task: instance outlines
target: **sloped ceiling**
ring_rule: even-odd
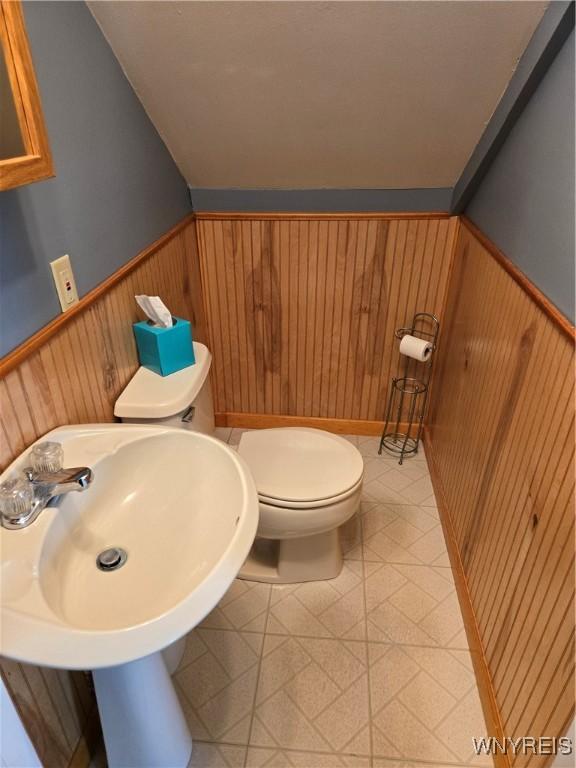
[[[417,188],[453,186],[476,145],[548,3],[515,1],[443,2],[213,2],[89,2],[92,11],[143,104],[189,184],[198,188]]]

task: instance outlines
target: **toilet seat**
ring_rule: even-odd
[[[332,433],[310,428],[288,428],[284,427],[242,433],[238,449],[239,453],[247,463],[254,477],[260,500],[271,505],[297,509],[326,506],[354,494],[362,481],[363,471],[363,460],[356,448],[348,441]]]
[[[344,500],[355,494],[360,488],[363,481],[362,475],[359,480],[354,486],[343,493],[335,496],[312,501],[300,502],[287,499],[278,499],[258,493],[258,497],[261,502],[274,507],[279,507],[287,509],[310,509],[328,506]]]

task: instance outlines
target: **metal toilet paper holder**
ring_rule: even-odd
[[[440,326],[438,319],[431,313],[421,312],[414,315],[411,326],[399,328],[395,332],[395,337],[401,340],[407,334],[432,342],[432,352],[426,361],[422,362],[406,356],[403,377],[393,378],[388,401],[385,424],[379,447],[378,453],[382,454],[383,447],[398,456],[400,466],[405,456],[417,454],[422,433],[423,421],[427,405],[434,353],[436,349]],[[403,420],[404,413],[408,417]]]

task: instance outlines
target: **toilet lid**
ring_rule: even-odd
[[[322,430],[303,428],[280,428],[246,432],[242,434],[238,450],[252,472],[259,495],[272,499],[299,502],[310,502],[339,496],[355,486],[361,479],[363,472],[363,460],[359,452],[350,442],[339,436]]]

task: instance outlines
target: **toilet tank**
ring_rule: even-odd
[[[205,345],[194,341],[195,364],[170,375],[163,377],[144,367],[140,367],[116,401],[114,415],[127,423],[145,423],[177,426],[212,435],[215,428],[213,402],[210,381],[211,354]]]

